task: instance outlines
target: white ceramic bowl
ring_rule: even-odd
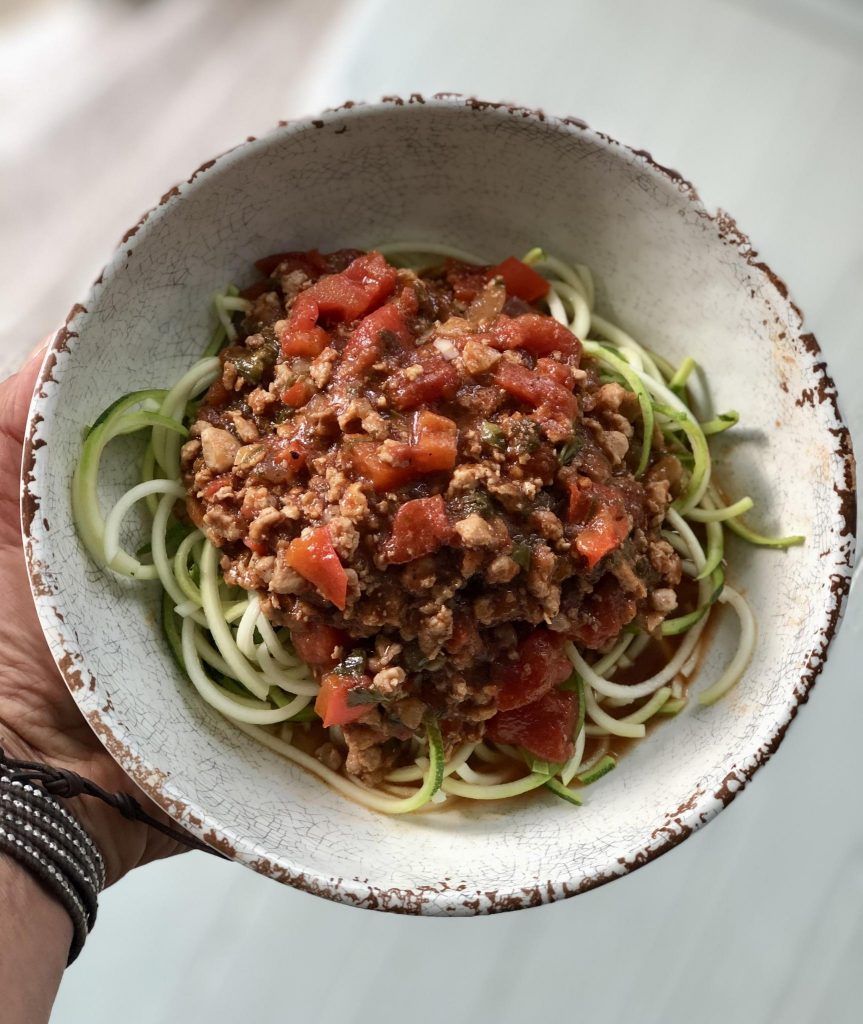
[[[362,907],[434,914],[468,914],[520,908],[576,894],[646,863],[714,816],[772,754],[822,666],[848,587],[854,540],[853,457],[825,365],[783,283],[762,262],[728,215],[710,216],[683,177],[576,121],[461,98],[414,99],[345,108],[287,125],[205,164],[129,231],[89,294],[55,337],[32,407],[25,459],[23,525],[34,593],[45,634],[74,697],[105,745],[140,787],[192,832],[250,866],[287,883]],[[228,281],[248,282],[251,260],[280,249],[361,247],[394,239],[435,239],[497,258],[540,244],[555,254],[588,263],[597,275],[599,308],[674,362],[691,354],[707,369],[718,408],[737,407],[745,425],[719,447],[718,476],[732,493],[752,493],[764,527],[806,533],[808,544],[781,554],[732,545],[729,575],[756,611],[760,631],[756,655],[739,687],[714,708],[691,708],[653,733],[575,809],[550,794],[497,806],[467,806],[422,816],[391,819],[354,805],[240,733],[201,702],[175,668],[157,625],[155,592],[147,585],[127,583],[94,569],[77,540],[70,517],[69,486],[83,428],[112,399],[134,388],[169,386],[199,354],[208,335],[211,293]],[[730,652],[732,622],[717,629],[701,677],[715,676]],[[118,493],[135,472],[129,460],[108,457],[106,491]]]

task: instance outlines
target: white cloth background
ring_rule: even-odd
[[[863,322],[863,6],[856,0],[653,0],[534,0],[529,4],[472,0],[363,0],[88,2],[84,0],[0,2],[0,371],[10,371],[82,294],[120,235],[166,188],[214,153],[287,117],[386,93],[460,91],[576,115],[680,169],[695,182],[708,205],[728,208],[787,282],[826,352],[859,450],[863,449],[863,374],[858,353]],[[738,802],[681,847],[633,875],[569,902],[514,915],[463,921],[420,920],[350,911],[197,854],[142,870],[104,896],[98,927],[61,989],[53,1020],[60,1024],[180,1022],[462,1022],[593,1019],[608,1022],[850,1022],[859,1020],[863,950],[863,834],[856,758],[863,701],[858,654],[863,637],[863,599],[857,587],[826,671],[779,753]]]

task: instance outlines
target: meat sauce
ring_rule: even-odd
[[[652,632],[676,605],[681,561],[659,532],[667,506],[680,488],[681,467],[655,434],[648,472],[636,480],[642,422],[636,397],[615,381],[604,381],[571,332],[540,310],[547,283],[514,258],[489,268],[448,261],[420,274],[391,266],[378,252],[280,253],[257,262],[260,279],[242,294],[252,302],[235,343],[222,352],[222,374],[203,399],[182,456],[190,517],[221,551],[225,580],[257,593],[271,622],[289,629],[298,654],[311,665],[323,685],[315,707],[324,727],[341,726],[345,751],[324,742],[320,758],[369,784],[402,761],[428,713],[437,716],[448,748],[484,736],[515,743],[550,761],[569,755],[576,697],[558,686],[570,673],[562,644],[570,638],[583,650],[604,650],[629,622]]]

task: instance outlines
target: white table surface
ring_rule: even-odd
[[[213,153],[284,118],[386,93],[461,91],[579,116],[679,169],[695,182],[708,205],[729,209],[792,289],[829,361],[858,450],[863,449],[863,310],[863,7],[855,0],[760,2],[535,0],[531,3],[386,0],[235,4],[224,0],[139,4],[0,0],[0,369],[11,369],[82,293],[122,231],[172,183]],[[563,904],[487,919],[437,921],[367,913],[324,902],[197,853],[143,869],[103,896],[98,926],[63,984],[52,1020],[58,1024],[329,1021],[364,1022],[599,1020],[606,1022],[855,1022],[861,1019],[863,943],[863,830],[858,779],[863,689],[858,655],[863,639],[863,594],[856,587],[824,675],[779,752],[740,799],[706,829],[641,871]]]

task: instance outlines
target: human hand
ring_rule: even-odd
[[[75,704],[54,663],[38,622],[28,582],[19,522],[19,476],[27,412],[44,351],[44,346],[17,374],[0,384],[0,588],[7,612],[0,620],[0,744],[11,757],[41,762],[74,771],[107,790],[132,792],[150,814],[168,820],[140,793],[99,742]],[[109,885],[134,867],[182,851],[177,843],[140,823],[128,821],[113,809],[93,799],[77,798],[68,805],[94,839],[104,856]]]

